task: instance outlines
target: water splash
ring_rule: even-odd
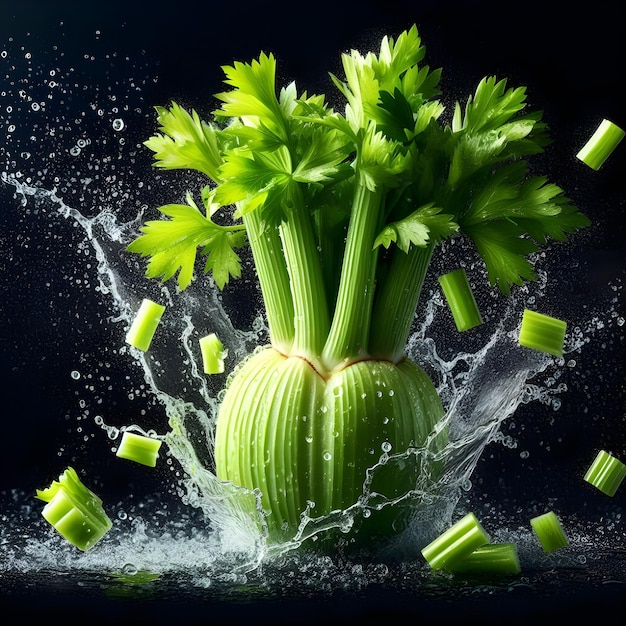
[[[354,516],[377,504],[369,493],[351,508],[319,520],[305,515],[299,534],[286,545],[267,547],[256,523],[241,511],[240,498],[257,497],[219,482],[211,470],[214,422],[224,378],[208,378],[201,373],[197,338],[215,331],[227,347],[231,366],[266,340],[267,332],[256,291],[247,284],[249,323],[234,322],[233,309],[208,279],[197,281],[186,291],[144,281],[142,265],[123,252],[149,209],[142,199],[178,190],[181,194],[193,180],[149,174],[139,143],[127,140],[131,129],[153,127],[141,91],[151,79],[119,81],[95,93],[88,107],[74,111],[68,103],[84,90],[74,71],[35,63],[33,57],[13,58],[3,54],[10,64],[7,75],[27,75],[27,79],[11,80],[1,99],[7,137],[2,185],[13,190],[20,227],[38,226],[24,245],[45,247],[55,263],[71,251],[85,262],[63,270],[72,286],[96,294],[102,310],[94,312],[92,323],[103,329],[106,356],[83,355],[73,371],[71,380],[85,382],[77,431],[87,431],[89,421],[95,428],[87,443],[99,435],[113,447],[125,428],[151,433],[167,442],[168,477],[179,500],[165,502],[158,498],[118,504],[113,531],[93,550],[78,557],[39,518],[35,502],[24,507],[19,490],[8,496],[16,511],[5,514],[12,531],[2,530],[3,568],[20,571],[35,569],[99,571],[193,571],[195,585],[209,585],[216,580],[244,583],[271,564],[308,570],[319,586],[339,583],[347,573],[327,557],[300,556],[294,550],[303,540],[332,527],[349,527]],[[502,303],[492,294],[482,293],[487,332],[462,338],[471,346],[440,342],[439,336],[450,337],[445,305],[435,284],[426,283],[421,311],[408,345],[408,354],[430,372],[447,409],[444,425],[449,429],[449,443],[441,454],[447,468],[436,489],[424,487],[424,506],[417,511],[415,522],[394,548],[415,553],[427,538],[444,529],[471,486],[473,473],[488,444],[495,443],[514,448],[518,443],[501,428],[522,405],[537,403],[558,409],[581,351],[590,341],[622,332],[624,321],[615,306],[623,285],[611,284],[612,296],[570,330],[562,359],[520,348],[516,340],[522,308],[539,304],[546,293],[547,275],[540,270],[540,281]],[[167,304],[167,313],[149,354],[125,346],[122,339],[144,294]],[[125,393],[161,410],[162,420],[141,412],[132,421],[118,423],[105,411],[107,394]],[[350,577],[353,582],[389,577],[378,563]],[[126,374],[126,389],[111,388],[111,360]],[[383,450],[375,468],[398,461],[402,456]],[[444,252],[460,259],[472,258],[455,242]],[[529,536],[509,527],[507,533],[523,545]],[[146,68],[131,66],[133,75],[142,75]],[[61,116],[52,127],[47,113]],[[27,545],[15,539],[20,533],[30,539]],[[15,521],[29,519],[28,530]]]
[[[127,427],[162,438],[168,446],[169,464],[174,459],[185,472],[175,475],[176,488],[183,504],[202,511],[204,519],[209,521],[211,540],[203,536],[202,563],[208,563],[206,546],[213,546],[207,554],[245,554],[243,569],[252,568],[269,556],[273,558],[299,545],[305,539],[332,527],[350,526],[353,517],[376,505],[369,493],[353,507],[322,519],[304,516],[300,533],[287,545],[268,547],[240,503],[241,497],[255,497],[219,482],[211,470],[214,418],[219,404],[219,389],[212,378],[201,375],[197,339],[207,328],[220,334],[234,363],[264,342],[267,330],[261,317],[257,317],[247,332],[234,327],[216,289],[208,280],[181,294],[162,284],[158,288],[158,296],[169,306],[161,335],[147,354],[124,344],[121,339],[133,319],[139,297],[133,287],[141,281],[140,269],[122,265],[123,250],[133,237],[141,216],[123,223],[109,210],[90,217],[67,205],[55,192],[24,183],[3,172],[1,182],[14,187],[21,210],[28,210],[47,221],[64,220],[68,229],[78,225],[82,233],[80,246],[89,246],[97,263],[92,268],[92,287],[109,302],[106,323],[116,328],[118,355],[139,366],[145,387],[141,393],[155,397],[165,410],[171,430],[145,430],[141,422],[112,427],[99,412],[93,420],[114,442]],[[421,494],[428,506],[419,512],[415,525],[408,531],[413,548],[423,545],[424,538],[445,528],[486,446],[495,441],[514,446],[501,432],[501,426],[522,403],[541,402],[558,408],[559,396],[567,391],[567,383],[550,384],[545,381],[561,377],[565,364],[589,341],[592,329],[600,331],[606,322],[597,320],[569,335],[563,359],[519,347],[516,340],[520,313],[526,303],[517,297],[507,299],[483,345],[473,352],[458,351],[450,360],[441,356],[433,334],[439,325],[448,323],[445,305],[438,290],[431,291],[408,344],[408,354],[432,373],[447,412],[442,424],[449,430],[449,443],[441,454],[447,469],[432,494]],[[404,457],[384,451],[371,470]],[[546,280],[543,275],[531,297],[534,303]],[[144,532],[140,515],[135,518],[135,533]],[[194,554],[199,553],[193,543],[189,547]],[[194,563],[190,553],[184,560]],[[81,378],[76,369],[71,376]]]

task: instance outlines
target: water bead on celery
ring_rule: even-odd
[[[563,355],[563,347],[567,324],[563,321],[550,316],[527,309],[525,309],[523,314],[520,332],[519,333],[519,345],[545,352],[560,357]]]
[[[116,456],[142,464],[151,467],[155,467],[158,457],[158,453],[163,441],[126,431],[123,434],[121,443],[116,453]]]
[[[617,490],[626,476],[626,465],[605,450],[600,450],[596,457],[584,476],[584,480],[588,482],[610,497],[614,496]]]
[[[144,351],[148,350],[166,307],[148,299],[144,299],[126,336],[126,342],[140,350]]]

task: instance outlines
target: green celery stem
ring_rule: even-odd
[[[510,574],[517,574],[521,572],[521,567],[517,547],[515,543],[510,542],[508,543],[488,543],[478,548],[465,557],[454,562],[449,567],[445,568],[455,574],[466,573],[474,574],[485,573],[492,573],[505,575]]]
[[[277,229],[271,228],[264,228],[260,217],[257,212],[253,211],[243,214],[242,219],[245,226],[263,299],[270,336],[271,344],[279,351],[286,354],[290,351],[294,335],[294,325],[293,301],[291,293],[289,276],[285,262],[280,238]]]
[[[567,546],[569,541],[565,533],[557,516],[552,510],[546,513],[535,517],[530,520],[531,525],[545,553],[549,553]]]
[[[302,204],[288,211],[287,219],[281,223],[280,230],[291,288],[293,307],[294,341],[289,356],[300,356],[310,361],[314,366],[319,367],[318,361],[327,336],[330,323],[325,285],[313,230],[310,214]]]
[[[377,286],[378,291],[374,308],[370,338],[370,353],[377,358],[388,359],[396,364],[405,354],[408,339],[426,274],[433,254],[434,244],[431,243],[425,247],[413,247],[406,253],[395,247],[389,271],[381,285]]]
[[[486,544],[490,543],[490,538],[473,512],[469,513],[422,549],[422,553],[430,565],[432,569],[436,570],[444,568],[449,569],[453,568],[457,563],[477,549]]]
[[[368,343],[371,320],[376,268],[378,253],[373,244],[379,228],[379,215],[383,196],[382,191],[370,191],[361,182],[356,181],[351,220],[348,228],[340,281],[335,309],[329,334],[322,353],[322,362],[328,371],[369,356]]]
[[[625,131],[609,120],[604,118],[594,133],[584,146],[580,150],[577,154],[577,158],[586,164],[592,169],[597,171],[614,151],[626,135]]]
[[[149,299],[143,299],[142,303],[130,328],[126,336],[126,342],[140,350],[145,351],[149,350],[152,340],[166,307]]]
[[[456,327],[459,332],[463,332],[482,324],[482,318],[464,268],[460,268],[439,277],[439,282],[441,286],[453,317]]]
[[[605,450],[600,450],[592,464],[584,475],[584,480],[591,484],[608,496],[613,497],[617,491],[626,476],[626,465]]]
[[[525,309],[523,313],[521,326],[518,341],[522,346],[548,353],[558,357],[563,357],[563,347],[567,326],[566,322],[544,314],[539,313],[529,309]]]

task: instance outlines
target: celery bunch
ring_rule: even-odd
[[[304,511],[315,517],[355,504],[379,455],[426,447],[434,454],[446,444],[445,429],[437,427],[445,411],[426,372],[406,357],[405,347],[434,248],[446,238],[468,236],[484,260],[490,283],[504,292],[536,277],[529,257],[550,239],[559,240],[589,223],[558,186],[528,172],[525,157],[540,153],[550,141],[540,113],[526,111],[525,87],[509,88],[506,81],[486,76],[463,105],[457,102],[447,122],[439,88],[441,73],[422,63],[426,52],[415,25],[395,38],[383,37],[378,52],[342,54],[344,77],[330,76],[346,106],[342,113],[331,108],[324,95],[307,94],[292,83],[277,87],[275,56],[263,53],[250,62],[224,67],[226,90],[215,95],[219,103],[208,121],[178,105],[157,108],[159,131],[146,142],[159,168],[196,170],[208,176],[198,202],[188,193],[186,203],[160,206],[161,218],[147,221],[128,250],[149,258],[146,276],[166,280],[176,277],[180,290],[188,287],[201,260],[220,290],[241,274],[240,247],[250,246],[266,312],[271,344],[249,356],[232,374],[217,418],[214,456],[218,478],[261,492],[270,540],[292,537]],[[428,456],[406,455],[404,465],[389,464],[374,474],[370,488],[379,503],[363,519],[369,537],[400,531],[406,518],[403,508],[383,506],[436,478],[441,468]]]

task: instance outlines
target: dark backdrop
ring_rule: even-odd
[[[8,0],[0,4],[0,48],[54,58],[75,69],[78,81],[95,90],[116,81],[116,63],[90,63],[85,53],[101,58],[112,52],[144,64],[158,78],[141,85],[142,98],[149,106],[166,104],[173,99],[207,113],[213,105],[212,95],[222,88],[220,65],[253,58],[262,50],[276,53],[282,77],[319,92],[328,88],[327,71],[340,72],[339,53],[353,47],[364,51],[376,45],[383,34],[394,35],[416,23],[426,46],[430,66],[444,68],[443,86],[454,96],[464,97],[486,73],[527,85],[531,106],[542,109],[556,141],[545,164],[551,177],[568,191],[595,223],[564,258],[580,276],[562,293],[563,306],[595,301],[608,283],[620,283],[624,276],[624,171],[626,146],[621,146],[602,170],[594,174],[579,167],[572,157],[603,116],[626,127],[623,81],[626,29],[619,3],[595,2],[580,10],[553,8],[550,2],[513,3],[466,1],[287,3],[241,1],[229,3],[95,2]],[[101,327],[76,337],[64,325],[48,326],[52,316],[72,314],[72,298],[96,296],[66,293],[54,303],[49,285],[60,279],[50,272],[46,258],[32,258],[26,241],[21,240],[13,187],[0,183],[0,250],[0,387],[2,391],[3,448],[0,457],[0,490],[23,489],[27,491],[44,486],[63,464],[68,445],[75,440],[75,395],[67,374],[76,365],[77,343],[88,345],[104,340]],[[477,481],[494,500],[522,490],[550,489],[546,476],[563,479],[557,488],[565,493],[590,459],[590,450],[604,445],[625,457],[623,336],[616,336],[609,350],[593,353],[599,376],[574,383],[559,412],[521,409],[517,422],[528,420],[525,445],[541,469],[526,472],[517,452],[493,445],[477,469]],[[0,170],[4,171],[2,142],[8,131],[7,97],[0,97]],[[100,482],[102,489],[128,489],[129,474],[114,469],[108,481]],[[16,86],[6,84],[16,76],[0,57],[0,92]],[[622,291],[616,291],[617,309],[624,315]],[[138,141],[154,128],[135,128]],[[585,415],[596,413],[600,417],[591,428]]]

